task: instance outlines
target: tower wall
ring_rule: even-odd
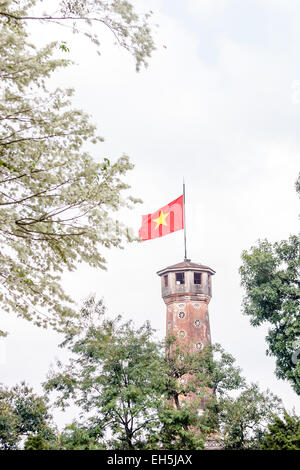
[[[177,296],[166,300],[166,335],[173,334],[178,340],[179,344],[188,345],[190,350],[194,350],[195,352],[202,349],[205,344],[211,344],[211,338],[208,309],[208,304],[210,300],[209,296],[202,295],[200,300],[199,298],[193,299],[194,296],[184,295],[186,296]]]

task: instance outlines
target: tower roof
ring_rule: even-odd
[[[212,276],[216,272],[211,268],[207,266],[201,264],[195,263],[190,260],[183,260],[185,261],[170,266],[158,271],[157,274],[160,276],[164,274],[169,272],[184,271],[199,271],[204,272],[202,271],[209,272]]]

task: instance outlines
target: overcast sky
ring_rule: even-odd
[[[157,49],[150,61],[148,69],[136,74],[133,59],[113,44],[113,39],[107,31],[102,31],[102,54],[99,59],[92,45],[83,39],[69,37],[57,26],[53,26],[48,39],[59,38],[67,40],[76,65],[56,75],[54,83],[62,87],[76,87],[74,103],[91,114],[106,142],[98,146],[95,157],[99,159],[105,156],[114,159],[123,153],[129,154],[136,168],[126,177],[132,188],[131,193],[144,201],[132,211],[125,211],[119,216],[137,231],[141,222],[141,215],[155,211],[182,194],[182,177],[186,180],[188,257],[194,261],[208,265],[216,271],[213,281],[213,297],[209,307],[212,339],[234,355],[248,381],[259,383],[262,389],[269,388],[282,399],[289,410],[293,407],[300,413],[299,399],[289,384],[274,377],[274,359],[266,356],[265,335],[268,327],[252,328],[241,310],[242,292],[238,270],[242,250],[249,249],[260,237],[273,241],[284,239],[299,230],[299,204],[294,185],[299,170],[300,134],[300,2],[291,0],[174,0],[133,0],[139,11],[154,10],[153,22],[160,25],[154,30]],[[79,304],[92,292],[104,298],[110,315],[123,314],[125,319],[131,318],[139,325],[149,319],[161,339],[165,333],[165,307],[161,298],[160,280],[155,273],[160,269],[183,260],[183,230],[159,239],[126,246],[123,251],[114,249],[106,252],[107,271],[95,270],[80,264],[77,271],[64,275],[64,286]],[[1,382],[11,385],[24,379],[39,391],[50,365],[57,357],[64,358],[64,353],[57,347],[63,338],[50,331],[41,330],[22,320],[5,315],[4,328],[11,332],[6,340],[0,340]],[[59,424],[70,421],[70,415],[58,413]],[[34,34],[41,35],[42,29],[35,27]]]

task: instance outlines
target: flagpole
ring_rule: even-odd
[[[186,220],[185,203],[185,182],[183,177],[183,210],[184,228],[184,261],[187,261],[187,256],[186,239]]]

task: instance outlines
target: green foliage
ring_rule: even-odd
[[[244,386],[244,380],[241,376],[241,369],[235,365],[235,359],[229,354],[218,344],[205,346],[201,352],[191,352],[190,348],[178,344],[174,336],[169,336],[166,341],[167,350],[165,358],[165,374],[167,378],[166,387],[167,397],[172,399],[177,403],[180,396],[186,397],[191,393],[197,393],[200,401],[207,395],[206,390],[209,389],[212,395],[216,395],[221,396],[231,390],[236,390]]]
[[[21,439],[26,436],[25,450],[79,450],[112,449],[116,450],[153,449],[197,450],[204,449],[207,442],[213,440],[218,441],[227,449],[257,449],[261,446],[267,427],[281,411],[281,401],[270,392],[262,393],[255,384],[247,387],[232,356],[224,351],[220,345],[204,347],[202,351],[192,353],[188,348],[180,347],[174,337],[169,337],[163,342],[158,343],[148,322],[136,329],[131,322],[121,323],[121,317],[112,320],[106,319],[104,303],[91,296],[84,304],[74,331],[67,334],[61,346],[69,349],[71,357],[66,366],[58,361],[55,370],[51,370],[44,386],[47,393],[53,392],[56,406],[63,409],[72,404],[77,405],[81,411],[78,420],[74,421],[59,434],[53,429],[48,410],[48,400],[34,395],[31,390],[23,384],[10,390],[3,389],[0,399],[0,441],[3,449],[18,448]]]
[[[300,395],[300,362],[295,363],[292,356],[295,349],[295,343],[300,337],[300,280],[299,276],[300,258],[300,238],[292,235],[288,240],[272,244],[265,240],[260,242],[248,252],[242,253],[243,265],[240,269],[243,285],[246,291],[244,302],[244,312],[251,317],[251,325],[258,326],[265,322],[271,326],[267,337],[268,353],[276,357],[276,373],[277,377],[289,380],[296,392]]]
[[[17,431],[18,427],[19,420],[15,413],[13,408],[3,395],[2,390],[0,393],[0,449],[5,450],[16,449],[19,439],[19,435]]]
[[[24,444],[24,450],[48,450],[48,444],[45,440],[43,436],[39,434],[35,435],[29,435],[26,440]]]
[[[73,356],[67,366],[58,362],[56,371],[52,370],[44,386],[47,392],[52,391],[56,392],[56,405],[64,409],[73,402],[83,410],[84,417],[80,423],[74,423],[67,433],[71,438],[71,449],[99,446],[116,449],[203,449],[207,437],[218,431],[220,408],[218,400],[229,392],[244,387],[244,381],[240,375],[240,369],[234,365],[234,359],[218,345],[193,353],[178,346],[174,337],[169,337],[165,343],[158,343],[153,336],[153,331],[148,323],[137,329],[129,322],[122,324],[119,317],[114,320],[104,319],[105,310],[102,301],[97,302],[91,296],[83,306],[77,332],[67,335],[61,346],[69,348]],[[200,416],[199,406],[204,410]]]
[[[256,384],[252,384],[243,390],[239,396],[235,398],[229,397],[222,398],[220,401],[220,424],[222,435],[223,445],[225,449],[233,449],[237,450],[250,449],[259,449],[267,425],[274,419],[274,415],[281,412],[281,400],[269,391],[265,392],[261,392]]]
[[[101,443],[102,433],[99,433],[96,429],[96,432],[92,429],[86,427],[75,422],[70,425],[66,426],[62,433],[60,434],[56,443],[53,443],[51,449],[68,450],[101,450],[105,449],[105,445]]]
[[[244,380],[241,376],[241,369],[234,364],[235,360],[231,355],[226,353],[219,344],[212,346],[206,345],[202,351],[193,352],[187,347],[179,346],[174,336],[169,336],[166,341],[166,353],[164,361],[165,393],[166,399],[176,406],[164,407],[160,415],[162,426],[159,438],[165,448],[174,449],[204,449],[205,442],[210,435],[219,431],[219,419],[220,407],[218,403],[219,398],[233,390],[244,387]],[[201,407],[202,412],[198,414]]]
[[[276,357],[276,377],[290,381],[296,393],[300,394],[300,361],[295,360],[293,355],[300,346],[300,292],[300,235],[291,235],[289,239],[272,244],[266,240],[260,241],[248,251],[242,253],[243,264],[240,268],[241,281],[245,291],[243,306],[244,313],[250,316],[251,325],[256,326],[266,323],[271,327],[266,338],[268,346],[267,353]],[[296,183],[296,189],[300,197],[300,173]]]
[[[192,404],[185,403],[184,406],[176,407],[167,405],[160,410],[159,416],[161,427],[159,432],[156,437],[156,443],[158,447],[167,450],[200,450],[204,449],[205,442],[205,438],[210,429],[204,426],[200,426],[200,420],[197,412],[196,401]],[[147,444],[151,449],[156,448],[151,441]]]
[[[0,301],[3,309],[17,314],[39,326],[51,326],[61,331],[70,325],[76,315],[72,305],[72,300],[64,291],[61,285],[61,274],[65,269],[74,270],[80,261],[95,267],[104,269],[105,261],[101,252],[102,247],[121,247],[124,240],[133,240],[128,229],[110,215],[124,206],[131,207],[137,200],[122,194],[129,188],[121,179],[133,167],[126,156],[122,156],[114,163],[107,158],[96,161],[86,149],[99,144],[103,139],[97,135],[95,127],[86,114],[71,105],[72,89],[47,89],[47,80],[56,70],[69,64],[68,60],[59,58],[59,42],[54,42],[39,49],[29,42],[27,23],[32,18],[27,11],[37,3],[31,0],[20,2],[8,0],[0,4],[0,77],[1,81],[0,122],[0,255],[1,273]],[[61,2],[62,17],[74,14],[79,17],[93,13],[93,7],[103,9],[107,23],[112,9],[124,22],[118,33],[126,37],[126,24],[133,27],[137,20],[124,13],[127,7],[131,12],[131,7],[123,2],[74,1]],[[50,17],[42,21],[55,21]],[[118,28],[117,23],[107,25]],[[136,42],[144,41],[136,38]]]
[[[293,414],[289,414],[285,409],[284,412],[283,419],[275,415],[273,422],[269,424],[267,432],[265,433],[261,447],[262,450],[300,450],[300,417]]]
[[[52,372],[45,386],[46,390],[54,390],[58,392],[59,396],[56,403],[63,408],[67,406],[71,399],[87,413],[92,415],[85,423],[85,428],[89,428],[95,437],[101,437],[106,430],[111,436],[108,442],[109,447],[127,449],[136,449],[143,448],[147,439],[157,428],[158,419],[156,411],[162,401],[162,389],[159,347],[155,342],[151,341],[152,331],[148,323],[135,330],[131,322],[120,324],[120,317],[114,321],[104,320],[100,323],[92,320],[88,314],[95,315],[95,306],[101,316],[101,307],[95,303],[92,308],[83,307],[86,314],[84,318],[87,328],[83,335],[70,335],[65,342],[75,356],[66,368],[58,363],[58,372]]]
[[[27,438],[24,444],[24,450],[101,450],[105,449],[105,445],[101,443],[102,434],[92,429],[90,429],[78,423],[75,422],[65,427],[61,433],[54,433],[46,439],[43,434],[30,434]]]
[[[22,437],[30,435],[39,435],[41,439],[46,441],[51,439],[55,436],[52,426],[52,421],[49,412],[46,398],[35,395],[32,390],[23,382],[19,385],[15,386],[10,389],[3,387],[0,388],[0,449],[7,450],[17,449],[20,443]]]

